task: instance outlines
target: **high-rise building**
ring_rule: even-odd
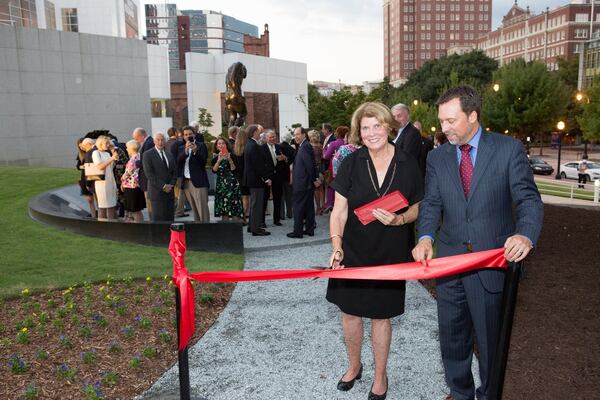
[[[245,46],[245,36],[258,39],[258,27],[217,12],[208,10],[178,10],[176,4],[147,4],[145,8],[146,16],[146,36],[148,43],[163,45],[169,47],[169,61],[172,70],[185,69],[185,53],[190,52],[210,54],[219,54],[235,52],[240,53],[246,53]],[[268,42],[266,46],[268,57]]]
[[[404,83],[410,74],[421,67],[427,61],[445,56],[447,49],[465,46],[474,46],[479,36],[490,31],[491,27],[492,7],[492,0],[383,0],[384,30],[384,76],[388,77],[393,86]]]
[[[490,57],[498,61],[501,66],[521,57],[527,61],[539,60],[545,63],[550,71],[558,68],[557,58],[570,59],[574,57],[579,57],[579,51],[590,38],[590,33],[600,30],[600,0],[593,5],[590,0],[574,0],[569,4],[551,9],[547,8],[545,12],[535,15],[528,7],[524,9],[515,3],[503,18],[501,27],[477,39],[477,48],[482,50]],[[590,14],[596,14],[593,19]]]

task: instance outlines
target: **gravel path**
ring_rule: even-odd
[[[191,389],[193,398],[214,400],[259,399],[366,399],[372,382],[373,368],[368,319],[366,325],[363,352],[364,375],[350,392],[339,392],[335,386],[347,366],[338,308],[325,300],[326,280],[293,280],[284,281],[238,283],[229,303],[217,321],[189,352]],[[407,286],[406,314],[393,320],[393,335],[388,368],[389,384],[388,399],[418,400],[443,399],[446,393],[437,335],[437,314],[435,302],[427,291],[417,282],[409,282]],[[317,221],[321,227],[314,238],[293,241],[284,237],[285,227],[271,229],[273,236],[265,238],[253,238],[246,234],[247,246],[245,270],[301,268],[313,265],[325,265],[330,249],[329,243],[324,244],[326,219],[321,216]],[[175,399],[179,397],[178,372],[176,365],[162,376],[140,399]]]

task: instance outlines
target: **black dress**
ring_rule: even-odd
[[[376,172],[366,147],[362,147],[344,159],[331,186],[337,192],[348,200],[348,215],[343,234],[343,244],[344,258],[342,263],[347,267],[370,266],[399,263],[412,261],[411,251],[414,246],[414,229],[413,224],[398,226],[386,226],[376,220],[366,225],[362,224],[354,213],[355,209],[380,197],[372,185],[378,185]],[[385,319],[400,315],[404,312],[405,294],[405,281],[348,280],[338,279],[329,279],[326,299],[337,305],[346,314],[375,319]],[[377,188],[381,196],[399,189],[411,205],[423,199],[423,179],[416,160],[406,152],[395,148],[395,154],[389,167],[381,188]],[[369,167],[374,180],[369,177]],[[401,209],[398,213],[406,211]]]

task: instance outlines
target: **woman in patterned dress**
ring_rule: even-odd
[[[140,160],[139,149],[139,144],[134,140],[129,140],[126,145],[127,151],[130,157],[127,163],[123,174],[121,178],[121,187],[124,193],[124,209],[126,213],[125,221],[141,222],[144,220],[142,211],[146,206],[144,194],[139,185],[139,168],[136,163]]]
[[[212,170],[217,176],[216,183],[214,209],[215,211],[215,217],[222,217],[223,221],[234,220],[242,220],[244,215],[241,197],[241,192],[239,183],[234,173],[237,167],[231,155],[231,146],[227,139],[218,137],[214,145],[214,153],[212,161]]]

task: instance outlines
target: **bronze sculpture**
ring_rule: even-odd
[[[241,127],[244,123],[247,112],[245,101],[245,98],[242,94],[241,86],[243,80],[247,75],[246,67],[240,62],[236,62],[229,67],[226,77],[226,84],[227,90],[225,100],[229,120],[228,127],[236,126]]]

